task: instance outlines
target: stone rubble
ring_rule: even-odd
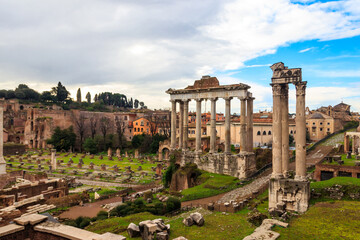
[[[280,235],[280,234],[271,230],[271,228],[275,225],[276,225],[287,228],[288,227],[288,223],[286,223],[273,219],[264,219],[260,227],[256,228],[252,234],[244,238],[243,240],[273,240],[277,239]]]

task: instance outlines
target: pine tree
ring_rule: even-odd
[[[91,101],[91,95],[89,91],[86,96],[87,101],[90,105]]]
[[[79,88],[77,92],[77,102],[80,103],[81,103],[81,89]]]

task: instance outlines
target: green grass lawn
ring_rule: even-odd
[[[183,236],[190,240],[206,240],[241,239],[252,233],[255,227],[246,221],[246,216],[249,210],[244,210],[237,213],[225,215],[221,213],[217,212],[204,216],[205,220],[205,225],[201,227],[194,226],[190,227],[186,227],[182,222],[183,218],[177,216],[169,218],[161,216],[156,216],[149,213],[140,213],[124,217],[118,217],[97,221],[86,228],[87,230],[101,234],[106,232],[110,232],[123,235],[128,239],[141,239],[141,237],[137,238],[129,238],[129,237],[126,231],[127,226],[132,222],[137,224],[141,221],[162,218],[165,222],[171,226],[170,235],[170,240],[180,236]],[[188,216],[191,213],[187,213]]]
[[[184,197],[180,201],[186,201],[198,199],[212,196],[216,195],[233,190],[233,189],[243,186],[241,185],[237,185],[240,181],[239,179],[231,176],[224,175],[206,172],[203,171],[201,175],[200,175],[198,179],[201,183],[201,184],[191,188],[183,190],[181,193]]]
[[[337,201],[335,202],[318,202],[308,210],[305,214],[300,217],[292,219],[288,228],[275,227],[273,230],[280,233],[280,237],[279,240],[285,240],[289,239],[294,240],[304,240],[302,239],[311,240],[336,240],[341,239],[356,240],[360,239],[360,230],[359,226],[360,222],[360,202],[350,201]]]
[[[353,155],[352,154],[351,159],[348,159],[346,154],[342,154],[341,156],[341,160],[345,161],[344,162],[343,166],[355,166],[355,163],[360,160],[356,160],[355,155]],[[340,165],[337,162],[333,161],[330,163],[328,162],[324,162],[324,164],[335,165]]]
[[[351,185],[360,186],[360,179],[356,178],[348,177],[337,177],[324,181],[312,182],[310,186],[311,189],[315,189],[315,190],[319,189],[326,188],[330,187],[336,184],[344,186],[345,185]]]

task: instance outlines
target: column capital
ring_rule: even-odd
[[[234,99],[232,98],[234,97],[224,97],[223,99],[227,101],[230,100]]]
[[[248,99],[247,97],[239,97],[237,98],[241,101],[244,101]]]
[[[281,84],[283,85],[279,85],[281,86],[281,90],[279,91],[281,91],[281,95],[284,96],[288,96],[289,92],[288,94],[289,88],[288,84]]]
[[[273,96],[281,96],[282,94],[282,88],[280,84],[270,84],[272,87]]]
[[[219,99],[216,97],[212,97],[214,98],[209,98],[210,101],[217,101]]]
[[[182,100],[182,102],[187,103],[191,101],[191,99],[186,99]]]
[[[197,102],[201,102],[205,99],[199,98],[195,99],[193,99]]]
[[[307,82],[305,81],[303,82],[301,82],[295,83],[296,91],[296,95],[299,96],[303,96],[305,95]]]

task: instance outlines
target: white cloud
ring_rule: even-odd
[[[325,3],[295,4],[287,0],[222,0],[194,1],[189,0],[177,1],[158,0],[120,1],[103,1],[87,0],[59,1],[35,0],[30,2],[0,0],[0,77],[1,81],[0,88],[10,88],[22,83],[39,86],[39,90],[48,89],[60,81],[75,93],[78,87],[92,93],[104,91],[120,92],[144,101],[150,108],[169,107],[168,96],[164,93],[169,87],[178,88],[185,87],[206,74],[247,67],[244,62],[258,56],[276,53],[277,48],[296,42],[317,39],[322,40],[337,39],[359,35],[360,8],[357,0],[353,0]],[[259,105],[266,107],[271,106],[271,89],[256,83],[250,83]]]
[[[300,53],[304,53],[314,49],[314,47],[310,47],[310,48],[303,49],[298,52]]]

